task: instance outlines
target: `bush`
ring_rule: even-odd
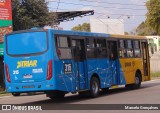
[[[160,72],[154,72],[156,73],[151,73],[151,77],[160,77]]]

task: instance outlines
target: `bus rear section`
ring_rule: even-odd
[[[6,88],[7,92],[15,93],[28,92],[37,91],[41,91],[53,89],[55,88],[54,80],[52,76],[52,59],[53,55],[49,53],[49,41],[48,32],[44,31],[29,31],[25,32],[22,31],[18,32],[12,33],[6,36],[5,37],[5,47],[4,54],[5,72],[5,76]]]

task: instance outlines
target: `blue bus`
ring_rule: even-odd
[[[145,37],[123,36],[119,36],[117,35],[113,36],[109,34],[92,33],[84,32],[79,32],[59,30],[47,29],[49,30],[31,30],[17,31],[6,35],[4,39],[4,50],[5,78],[6,88],[7,92],[11,93],[17,97],[20,93],[29,92],[45,92],[47,96],[52,99],[64,97],[68,92],[75,93],[79,92],[79,95],[89,95],[92,97],[97,97],[101,88],[105,92],[110,88],[114,87],[118,87],[120,85],[124,85],[131,88],[139,88],[142,81],[150,80],[149,67],[149,60],[147,41]],[[130,48],[130,44],[136,45]],[[130,69],[131,73],[126,71]]]

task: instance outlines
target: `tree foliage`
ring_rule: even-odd
[[[77,31],[83,31],[90,32],[90,24],[88,23],[83,23],[82,25],[80,24],[72,28],[72,30]]]
[[[148,26],[149,25],[145,23],[147,22],[142,22],[136,29],[136,34],[141,36],[145,36],[154,35],[156,34],[154,30]]]
[[[149,26],[155,30],[158,35],[160,35],[160,0],[148,0],[146,4],[148,12],[146,16],[147,16],[147,17],[146,21]]]
[[[20,30],[29,29],[33,27],[44,27],[45,25],[49,25],[53,22],[52,15],[49,15],[49,11],[47,7],[47,2],[46,4],[45,0],[12,0],[12,5],[13,21],[13,30]]]

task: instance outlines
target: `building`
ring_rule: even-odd
[[[151,55],[159,51],[160,51],[160,36],[146,36],[147,40],[148,38],[149,50]]]
[[[91,32],[103,33],[112,34],[120,34],[124,35],[124,20],[122,19],[90,19]]]

